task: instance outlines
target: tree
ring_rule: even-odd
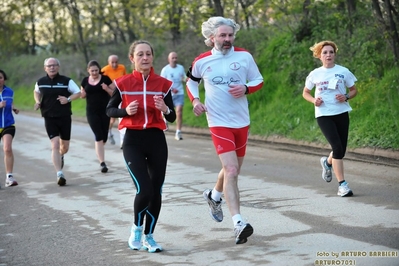
[[[214,11],[214,16],[224,16],[224,10],[220,0],[212,0],[214,1],[209,0],[209,8],[213,9]]]
[[[250,7],[254,5],[257,1],[255,0],[238,0],[239,5],[241,8],[244,15],[244,20],[246,28],[249,29],[251,28],[251,22],[250,24],[251,14]]]
[[[27,3],[27,7],[29,11],[27,15],[27,19],[29,22],[31,26],[30,33],[30,46],[29,53],[33,55],[37,54],[36,53],[36,48],[37,44],[36,39],[36,24],[35,20],[36,16],[35,11],[37,7],[36,6],[36,1],[34,0],[28,0]]]
[[[89,55],[87,47],[84,36],[82,23],[81,22],[81,16],[82,18],[81,13],[77,0],[63,0],[63,4],[67,9],[68,10],[71,17],[74,29],[75,30],[77,31],[77,46],[78,50],[82,52],[86,62],[89,62]]]
[[[397,23],[399,23],[399,13],[397,9],[399,5],[398,1],[394,2],[397,5],[391,4],[391,0],[384,0],[382,3],[377,0],[372,0],[372,7],[377,20],[382,27],[388,42],[390,45],[394,56],[397,63],[399,62],[399,36],[397,27]]]
[[[180,30],[181,24],[180,26],[183,8],[179,0],[171,0],[170,3],[170,7],[167,11],[168,15],[168,19],[172,36],[172,40],[175,46],[176,45],[180,42],[180,34],[181,34]]]
[[[299,24],[296,34],[295,34],[297,42],[300,42],[306,38],[311,36],[312,32],[311,25],[310,0],[304,0],[302,7],[302,17]]]

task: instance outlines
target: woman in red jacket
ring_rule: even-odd
[[[133,43],[129,50],[129,59],[134,65],[133,73],[120,77],[114,81],[116,88],[107,106],[107,115],[111,117],[121,117],[119,129],[127,128],[123,144],[123,155],[130,175],[136,187],[137,191],[134,202],[134,223],[131,229],[131,235],[128,241],[129,247],[134,250],[140,250],[142,246],[150,252],[161,252],[162,248],[153,238],[153,234],[161,208],[162,197],[161,192],[165,177],[168,153],[167,145],[164,133],[166,126],[163,116],[169,122],[174,122],[176,118],[171,93],[172,82],[154,73],[153,66],[154,53],[151,43],[141,40]],[[144,231],[144,239],[141,238]]]

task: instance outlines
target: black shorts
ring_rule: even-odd
[[[51,139],[58,136],[63,140],[70,140],[71,132],[71,128],[72,120],[71,116],[65,116],[63,117],[44,117],[45,122],[45,126],[48,137]]]
[[[4,128],[0,128],[0,140],[2,139],[5,134],[9,134],[10,135],[14,138],[16,130],[15,126],[13,125],[11,126],[9,126]]]

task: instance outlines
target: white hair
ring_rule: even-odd
[[[234,32],[234,37],[240,28],[240,25],[236,23],[233,19],[226,18],[218,16],[219,17],[212,17],[207,20],[207,21],[202,23],[202,34],[205,38],[205,41],[204,41],[207,46],[213,47],[214,43],[211,41],[211,37],[214,37],[219,27],[223,25],[231,26],[233,28]]]
[[[46,66],[48,61],[51,59],[54,59],[60,67],[60,61],[56,58],[49,57],[51,58],[46,58],[44,61],[44,66]]]

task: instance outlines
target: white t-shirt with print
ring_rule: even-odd
[[[235,99],[229,92],[231,85],[237,85],[244,84],[255,87],[263,85],[263,78],[251,54],[242,48],[232,47],[227,54],[223,54],[214,48],[196,58],[192,66],[191,72],[193,77],[201,78],[204,83],[205,93],[205,105],[208,110],[206,114],[209,127],[216,127],[241,128],[250,125],[248,102],[246,95]],[[188,92],[195,98],[199,98],[199,94],[198,83],[190,79],[187,83]]]
[[[310,72],[306,79],[305,86],[307,89],[312,90],[315,86],[315,98],[320,97],[322,98],[323,102],[320,106],[315,107],[315,117],[337,115],[346,112],[350,112],[352,109],[348,102],[340,102],[334,98],[338,94],[347,94],[347,88],[354,86],[357,79],[347,68],[339,65],[336,65],[331,68],[319,67]]]

